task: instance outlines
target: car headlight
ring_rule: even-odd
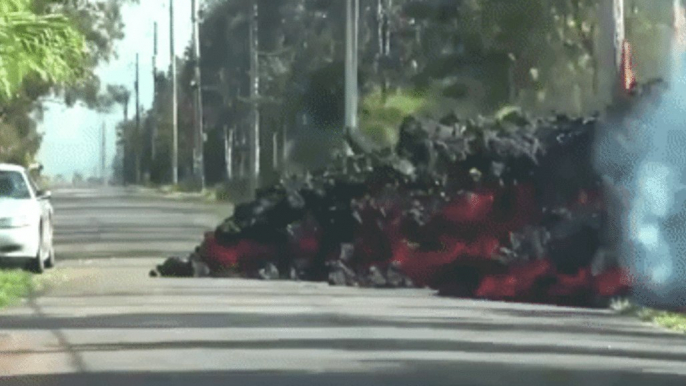
[[[30,225],[30,220],[29,216],[18,216],[16,217],[12,217],[0,218],[0,228],[18,228],[25,227]]]

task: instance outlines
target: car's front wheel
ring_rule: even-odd
[[[54,268],[56,263],[55,259],[55,255],[54,248],[51,246],[50,246],[48,259],[46,260],[45,261],[44,266],[45,264],[45,268]]]
[[[53,232],[52,222],[47,226],[49,227],[46,234],[46,239],[45,244],[46,252],[48,256],[44,263],[46,268],[53,268],[56,262],[55,259],[55,254],[53,242]]]
[[[40,274],[44,273],[45,269],[45,260],[43,259],[43,255],[41,250],[40,249],[32,264],[32,269],[34,273]]]
[[[44,273],[45,269],[44,242],[44,236],[44,231],[42,223],[39,229],[39,243],[38,250],[36,256],[32,262],[32,271],[35,273],[40,274]]]

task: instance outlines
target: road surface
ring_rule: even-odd
[[[53,286],[19,306],[0,312],[0,385],[166,385],[470,385],[623,385],[686,385],[686,339],[682,336],[605,312],[439,298],[424,290],[374,290],[330,287],[318,284],[207,279],[149,279],[148,270],[165,256],[193,249],[205,229],[211,229],[230,209],[224,206],[148,198],[117,191],[64,191],[55,195],[59,267],[49,277]]]

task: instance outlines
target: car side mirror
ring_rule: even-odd
[[[37,192],[37,196],[39,200],[47,200],[51,198],[52,196],[51,191],[47,190],[42,190]]]

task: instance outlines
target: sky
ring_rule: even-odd
[[[46,111],[38,130],[44,134],[43,143],[37,158],[45,167],[44,173],[53,176],[60,174],[70,178],[76,171],[88,176],[100,176],[101,128],[104,122],[106,129],[106,148],[107,170],[111,176],[111,168],[116,148],[116,126],[123,118],[123,111],[117,106],[108,114],[101,114],[83,107],[76,106],[71,108],[55,103],[45,103]],[[140,102],[143,108],[150,108],[153,92],[152,69],[152,57],[154,22],[158,22],[158,48],[157,67],[158,71],[166,71],[170,65],[169,38],[169,15],[168,0],[143,0],[138,4],[126,5],[122,11],[125,26],[125,38],[117,43],[117,58],[97,68],[96,72],[100,78],[104,89],[108,84],[123,84],[133,91],[135,78],[135,55],[140,52]],[[174,0],[175,11],[176,55],[181,56],[191,39],[192,28],[190,20],[191,2],[187,0]],[[129,116],[135,111],[135,101],[132,93]]]

